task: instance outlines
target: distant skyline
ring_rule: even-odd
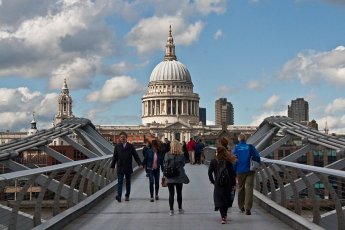
[[[170,24],[176,47],[176,57],[189,69],[194,85],[194,92],[200,95],[200,107],[206,108],[208,124],[213,124],[215,120],[215,101],[222,96],[234,105],[234,125],[258,125],[267,117],[273,115],[287,115],[287,107],[295,98],[303,98],[309,102],[309,119],[317,121],[320,130],[324,129],[326,122],[331,133],[345,133],[345,1],[335,0],[288,0],[284,1],[258,0],[229,1],[225,0],[176,0],[172,1],[156,0],[0,0],[0,131],[16,131],[29,129],[34,110],[38,129],[49,128],[57,111],[57,98],[65,77],[73,100],[73,112],[75,116],[88,118],[95,124],[109,125],[130,124],[141,124],[141,98],[145,91],[153,68],[163,60],[165,46]]]

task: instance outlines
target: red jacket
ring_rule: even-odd
[[[195,147],[196,143],[194,140],[190,140],[187,144],[187,150],[190,151],[195,151]]]

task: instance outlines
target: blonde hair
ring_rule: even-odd
[[[170,154],[177,155],[181,155],[182,153],[182,146],[180,142],[176,140],[173,140],[170,145],[171,145],[170,148],[171,146],[170,150]]]
[[[242,133],[240,135],[239,133],[238,140],[241,141],[245,141],[246,140],[246,136]]]

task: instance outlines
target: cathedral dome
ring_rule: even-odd
[[[180,62],[176,60],[167,60],[160,62],[154,69],[151,74],[150,78],[150,82],[155,81],[182,81],[191,82],[191,77],[189,72],[187,68]]]

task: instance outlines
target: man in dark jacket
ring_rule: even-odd
[[[127,142],[127,134],[121,131],[119,141],[120,139],[120,143],[115,146],[111,168],[115,168],[116,163],[117,165],[118,187],[117,192],[118,190],[118,195],[116,196],[116,200],[121,203],[122,191],[123,179],[125,176],[126,180],[126,188],[125,201],[129,201],[129,197],[131,188],[131,174],[133,173],[132,162],[132,160],[133,156],[135,160],[140,167],[141,168],[143,168],[141,161],[133,145]]]
[[[168,138],[164,138],[163,148],[162,151],[163,155],[164,155],[168,152],[170,151],[170,140],[169,142]]]

